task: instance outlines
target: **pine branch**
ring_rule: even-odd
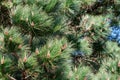
[[[29,80],[25,77],[28,75],[25,74],[27,74],[24,69],[22,72],[22,80]]]
[[[84,9],[85,11],[86,9],[86,13],[92,14],[90,13],[94,14],[95,12],[98,16],[98,14],[103,14],[105,12],[98,13],[100,12],[96,13],[98,8],[100,7],[104,7],[113,6],[114,4],[114,0],[110,0],[110,1],[105,0],[101,2],[96,2],[95,4]]]
[[[11,26],[12,26],[11,22],[10,13],[9,9],[3,5],[0,5],[0,25],[4,25],[4,27]]]
[[[17,80],[15,78],[7,74],[8,78],[11,80]]]
[[[97,15],[101,15],[106,14],[107,11],[106,8],[111,6],[115,6],[114,2],[115,4],[114,0],[111,0],[109,1],[106,0],[101,2],[96,2],[92,5],[86,5],[88,6],[84,5],[81,7],[80,8],[79,14],[78,12],[77,14],[72,20],[71,24],[69,25],[76,26],[74,25],[79,25],[79,23],[81,20],[83,15],[88,14]],[[104,10],[105,8],[105,10],[100,11],[99,8],[101,8],[102,6]]]
[[[12,55],[17,59],[19,59],[19,57],[17,53],[15,52],[13,52]]]
[[[32,46],[33,36],[34,35],[30,32],[29,31],[30,37],[29,42],[30,48]]]

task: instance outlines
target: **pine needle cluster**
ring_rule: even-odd
[[[1,0],[0,3],[0,80],[120,80],[120,48],[118,44],[113,39],[112,41],[108,40],[109,34],[111,34],[110,30],[111,26],[120,26],[120,0]]]

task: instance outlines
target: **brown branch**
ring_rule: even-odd
[[[8,26],[12,26],[10,15],[10,12],[8,8],[3,5],[0,4],[0,25],[4,25],[5,27]]]
[[[32,32],[29,32],[30,36],[29,43],[30,47],[32,45],[33,37],[33,36]]]
[[[17,80],[15,78],[7,74],[8,78],[11,80]]]
[[[12,55],[18,59],[19,59],[19,57],[16,52],[13,52]]]
[[[24,69],[22,72],[22,80],[28,80],[26,76],[26,73]]]

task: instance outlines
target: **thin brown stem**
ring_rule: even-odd
[[[33,35],[30,31],[29,35],[30,34],[29,44],[31,47],[33,39]]]
[[[10,80],[17,80],[15,78],[9,75],[7,75]]]
[[[22,73],[22,80],[29,80],[25,77],[27,77],[25,70],[23,70]]]

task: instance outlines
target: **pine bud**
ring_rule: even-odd
[[[39,54],[39,52],[38,48],[36,48],[35,53],[38,54]]]
[[[0,45],[0,49],[3,49],[2,45],[1,47]]]
[[[5,59],[4,61],[4,55],[1,60],[1,64],[4,64]]]
[[[28,22],[28,18],[26,18],[26,22]]]
[[[33,21],[31,24],[31,25],[33,28],[35,24],[34,23]]]
[[[94,36],[94,33],[92,33],[91,36]]]
[[[22,47],[21,43],[18,47],[18,49],[21,49]]]
[[[120,67],[120,60],[118,63],[118,67]]]
[[[6,35],[8,35],[8,32],[6,31],[3,33]]]
[[[50,51],[48,51],[47,54],[47,58],[50,58]]]
[[[12,37],[10,37],[9,40],[12,41]]]
[[[63,50],[67,48],[67,44],[65,44],[60,48]]]
[[[3,43],[4,39],[5,38],[0,37],[0,41],[2,41]]]
[[[108,77],[106,80],[110,80]]]
[[[77,70],[76,65],[74,69],[76,73]]]
[[[26,53],[23,59],[23,62],[26,62],[27,60],[27,58]]]
[[[22,16],[20,19],[21,20],[23,20]]]
[[[32,16],[34,16],[34,12],[31,12]]]
[[[111,71],[114,72],[114,71],[113,67]]]

